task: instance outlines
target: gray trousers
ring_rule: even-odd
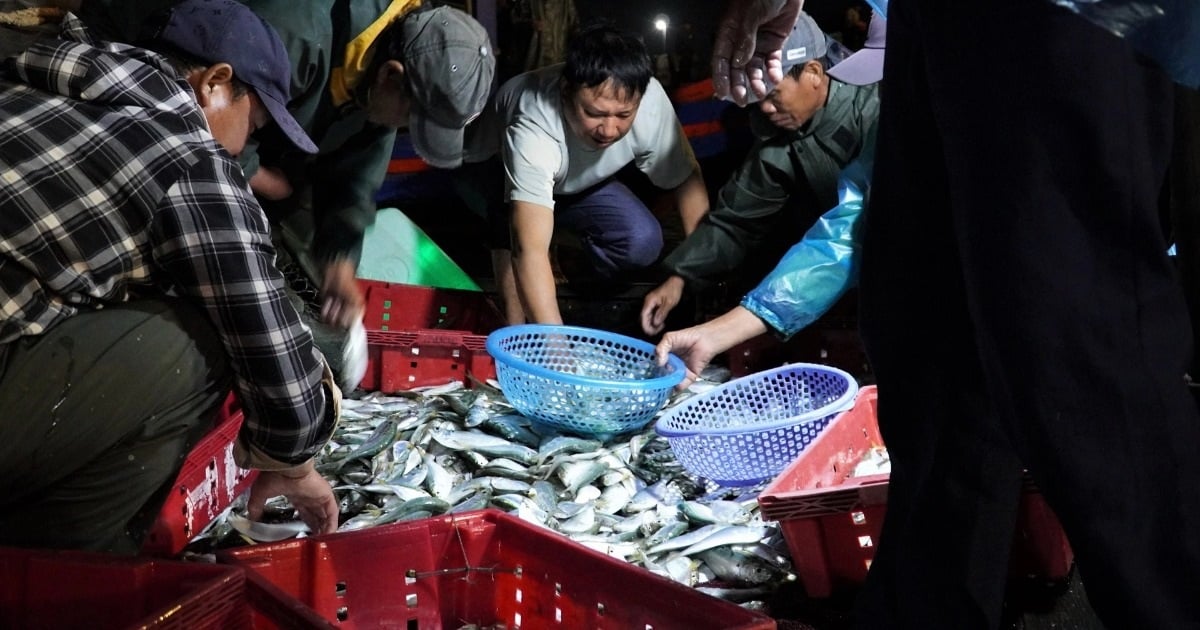
[[[212,426],[214,415],[232,383],[228,360],[215,330],[201,310],[181,300],[141,300],[78,315],[37,336],[28,337],[0,346],[0,545],[51,548],[70,548],[131,554],[137,551],[189,450]]]

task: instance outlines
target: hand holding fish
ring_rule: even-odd
[[[338,505],[328,481],[318,473],[311,460],[299,467],[285,471],[261,471],[251,488],[247,508],[249,518],[254,522],[261,519],[265,502],[269,499],[281,495],[287,498],[300,517],[315,534],[331,533],[337,530],[339,513]]]
[[[361,322],[365,309],[365,299],[355,277],[357,267],[350,259],[338,259],[330,262],[325,266],[321,294],[321,319],[327,324],[343,329],[348,329],[356,322]]]

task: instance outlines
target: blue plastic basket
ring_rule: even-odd
[[[677,459],[689,472],[723,485],[734,486],[755,484],[774,477],[790,464],[836,415],[852,406],[858,389],[857,382],[846,372],[826,365],[795,363],[741,377],[700,395],[685,400],[665,412],[656,423],[656,431],[667,439]]]
[[[505,327],[490,333],[485,346],[495,360],[497,377],[506,398],[522,414],[561,429],[580,434],[605,437],[644,428],[664,405],[672,390],[685,377],[685,367],[678,357],[671,355],[666,366],[656,366],[653,346],[646,342],[609,332],[579,327],[531,324]]]

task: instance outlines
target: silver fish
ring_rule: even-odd
[[[762,540],[766,533],[766,527],[742,525],[738,526],[717,526],[716,530],[701,540],[694,543],[680,552],[685,555],[691,555],[707,549],[727,545],[752,544]]]
[[[302,522],[293,522],[274,524],[252,521],[240,515],[231,513],[228,518],[228,522],[238,532],[250,539],[259,542],[274,542],[296,537],[301,534],[310,532],[309,528]]]

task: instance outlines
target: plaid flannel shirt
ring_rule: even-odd
[[[237,161],[216,143],[188,85],[163,57],[146,50],[118,44],[93,44],[79,21],[68,19],[60,40],[43,41],[5,63],[0,79],[0,344],[42,333],[64,319],[128,299],[131,293],[180,296],[203,306],[218,331],[235,372],[237,389],[245,414],[241,440],[286,465],[308,460],[328,440],[334,421],[322,382],[324,361],[284,291],[284,279],[275,266],[268,222],[249,189]]]

